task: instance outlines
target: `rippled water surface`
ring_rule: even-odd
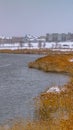
[[[41,55],[36,55],[14,54],[0,54],[0,123],[4,122],[6,120],[11,119],[17,117],[23,117],[23,118],[27,117],[29,118],[30,116],[33,117],[33,113],[34,109],[33,104],[33,98],[39,94],[41,92],[45,90],[48,86],[57,85],[61,85],[67,82],[68,80],[68,76],[60,74],[47,73],[37,70],[33,69],[29,69],[27,65],[28,65],[28,62],[32,61],[38,58],[39,57],[41,57]]]

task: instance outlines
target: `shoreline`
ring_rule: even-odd
[[[55,50],[48,48],[42,48],[38,49],[14,49],[16,50],[8,49],[3,49],[1,50],[0,48],[0,53],[4,53],[15,54],[44,54],[45,55],[52,54],[50,55],[55,54],[73,54],[73,51],[65,51]]]
[[[57,92],[51,91],[53,92],[49,91],[48,92],[46,91],[44,92],[39,94],[35,101],[36,109],[36,114],[38,118],[38,121],[34,120],[35,121],[27,121],[27,125],[21,122],[23,121],[17,122],[17,121],[12,125],[13,130],[19,130],[21,128],[24,130],[24,128],[34,130],[36,128],[36,130],[42,130],[44,127],[44,130],[50,129],[50,130],[54,129],[52,130],[68,130],[72,128],[73,128],[73,66],[72,68],[73,64],[72,58],[73,60],[73,54],[48,54],[48,55],[41,58],[39,58],[33,62],[30,62],[28,65],[29,68],[33,68],[38,69],[42,71],[49,72],[61,73],[64,74],[64,73],[69,75],[70,77],[70,81],[66,84],[63,86],[64,90],[64,91]],[[54,87],[56,87],[55,85]],[[43,128],[42,126],[43,124]],[[37,126],[37,128],[35,127]],[[10,128],[9,130],[11,130]],[[47,125],[47,128],[46,127]]]

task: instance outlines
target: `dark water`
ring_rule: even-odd
[[[29,118],[30,116],[33,117],[33,113],[34,109],[33,108],[33,104],[32,102],[34,97],[38,95],[41,92],[45,90],[48,86],[57,85],[61,85],[67,82],[69,77],[65,75],[52,73],[47,73],[37,70],[33,69],[29,69],[27,65],[28,63],[29,62],[34,60],[39,57],[41,56],[39,55],[35,55],[13,54],[0,54],[0,123],[2,123],[6,120],[11,119],[17,117],[22,117],[26,118],[27,117]]]

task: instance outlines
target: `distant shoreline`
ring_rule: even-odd
[[[48,49],[43,48],[45,49],[39,48],[41,49],[17,49],[13,50],[9,49],[2,49],[1,48],[0,53],[4,53],[15,54],[42,54],[46,55],[51,54],[72,54],[73,52],[73,51],[69,50],[64,50],[64,51],[56,49],[52,50],[54,49],[50,49],[46,48]]]
[[[9,53],[18,54],[48,54],[50,51],[50,49],[18,49],[14,50],[8,49],[2,49],[1,51],[0,49],[0,53],[7,53],[11,54]]]

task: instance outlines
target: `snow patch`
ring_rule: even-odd
[[[54,51],[73,51],[73,42],[61,42],[57,43],[53,42],[42,42],[40,45],[39,42],[30,42],[30,44],[28,43],[21,43],[23,44],[17,43],[8,43],[0,44],[0,50],[5,49],[9,49],[13,50],[20,49],[40,49],[41,48],[46,49],[50,49]],[[30,35],[30,37],[31,37],[31,36]]]
[[[58,86],[54,86],[48,89],[50,90],[47,90],[47,93],[52,92],[60,92],[60,90]]]
[[[73,62],[73,59],[68,60],[71,62]]]
[[[52,94],[53,92],[60,93],[61,91],[65,91],[65,88],[59,88],[58,86],[54,86],[50,88],[47,90],[47,93],[51,92]]]

